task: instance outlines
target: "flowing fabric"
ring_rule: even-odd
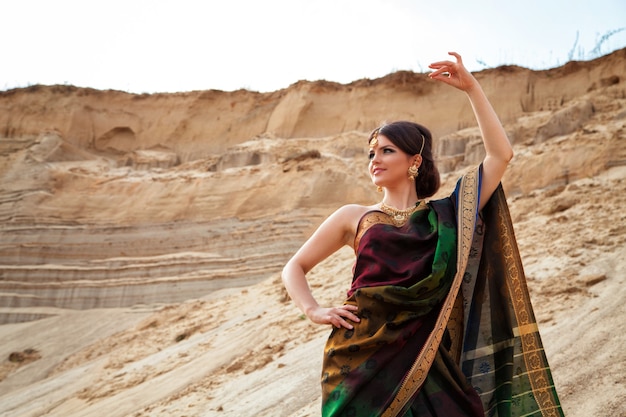
[[[534,314],[505,196],[500,185],[483,210],[484,223],[478,223],[474,247],[465,274],[462,292],[459,296],[463,298],[465,307],[464,320],[465,332],[460,361],[462,370],[481,397],[486,416],[499,416],[559,417],[564,415],[557,394]]]
[[[355,241],[356,257],[353,280],[346,303],[357,305],[360,321],[351,329],[333,329],[326,345],[322,375],[323,402],[321,415],[363,417],[384,416],[523,416],[562,415],[532,313],[520,263],[516,265],[515,282],[508,263],[496,262],[501,258],[515,263],[517,247],[497,244],[505,238],[514,239],[511,228],[509,233],[501,211],[508,211],[500,188],[485,210],[485,216],[496,218],[484,223],[477,216],[480,177],[478,170],[461,179],[451,197],[430,202],[425,209],[417,211],[403,227],[394,226],[388,216],[378,211],[367,212],[361,220]],[[515,312],[516,306],[524,307],[523,317],[518,317]],[[525,350],[533,350],[533,356],[526,358]],[[543,413],[548,408],[557,414]],[[491,259],[491,250],[499,255]],[[527,334],[533,341],[522,340]]]

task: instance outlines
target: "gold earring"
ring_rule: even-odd
[[[419,173],[418,169],[419,168],[414,165],[412,165],[412,166],[408,168],[408,178],[413,181],[417,177]]]
[[[377,186],[377,190],[379,193],[383,191],[381,186]]]

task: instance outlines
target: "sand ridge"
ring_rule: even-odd
[[[122,92],[40,86],[0,93],[0,176],[0,319],[0,416],[319,416],[322,348],[330,329],[310,323],[288,299],[280,280],[281,266],[327,214],[347,202],[370,204],[381,198],[366,176],[366,140],[369,129],[381,121],[404,117],[421,120],[435,132],[443,183],[439,196],[450,191],[461,172],[482,159],[476,128],[463,97],[424,81],[421,74],[399,72],[377,80],[360,80],[348,85],[302,82],[272,94],[210,91],[167,95],[130,95]],[[626,49],[594,61],[568,64],[554,70],[535,72],[513,66],[478,72],[513,142],[516,155],[503,181],[538,322],[565,413],[569,416],[612,416],[626,414],[625,292],[626,258]],[[309,273],[310,285],[321,304],[341,304],[349,283],[354,253],[344,248]]]

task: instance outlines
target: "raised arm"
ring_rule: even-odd
[[[460,55],[454,52],[448,53],[456,58],[456,62],[448,61],[441,61],[430,64],[429,67],[434,70],[429,76],[433,79],[455,87],[466,93],[472,106],[482,137],[486,153],[483,163],[483,172],[480,202],[480,208],[482,209],[499,184],[509,163],[513,156],[513,151],[511,145],[499,119],[477,80],[464,66]]]

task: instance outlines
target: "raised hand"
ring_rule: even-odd
[[[456,58],[456,62],[448,61],[450,60],[434,62],[429,65],[429,68],[433,69],[433,72],[429,74],[430,78],[447,84],[466,92],[468,92],[477,86],[478,86],[478,82],[470,72],[464,67],[461,56],[455,52],[450,52],[448,53]]]

